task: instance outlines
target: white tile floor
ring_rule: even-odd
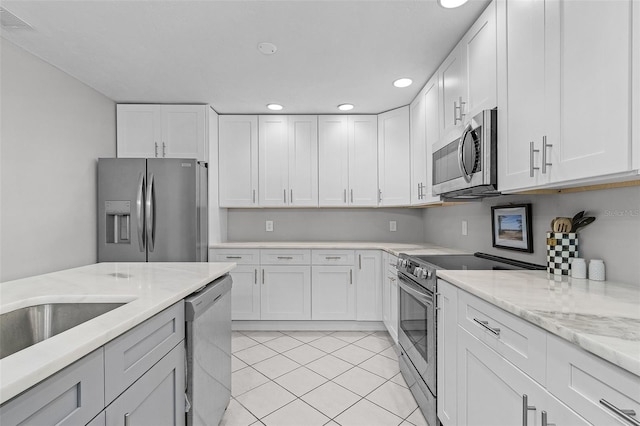
[[[318,425],[367,426],[424,426],[426,422],[399,371],[397,358],[390,336],[385,332],[340,331],[336,332],[302,331],[289,332],[235,331],[232,338],[232,398],[220,426],[314,426]]]

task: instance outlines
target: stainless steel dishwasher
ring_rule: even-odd
[[[220,422],[227,406],[230,401],[231,387],[231,296],[232,279],[229,274],[215,280],[199,291],[185,299],[186,342],[187,350],[187,388],[186,392],[189,403],[187,414],[187,425],[201,426],[199,425],[217,426]]]

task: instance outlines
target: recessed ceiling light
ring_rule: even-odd
[[[277,50],[277,46],[271,43],[265,42],[263,42],[258,44],[258,50],[262,53],[266,55],[270,55],[274,54]]]
[[[412,84],[412,80],[408,78],[401,78],[394,81],[393,84],[395,87],[402,88],[410,86]]]
[[[269,110],[278,111],[282,110],[283,108],[283,106],[279,104],[271,103],[273,104],[268,104],[267,107]]]
[[[466,0],[438,0],[438,2],[442,7],[447,8],[455,8],[460,6],[466,3],[468,1]]]
[[[338,109],[342,111],[348,111],[353,109],[354,107],[354,105],[346,103],[347,104],[344,104],[338,105]]]

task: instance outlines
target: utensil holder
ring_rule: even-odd
[[[578,239],[576,233],[566,233],[546,232],[547,266],[547,272],[558,275],[569,275],[571,266],[569,261],[571,258],[578,257]]]

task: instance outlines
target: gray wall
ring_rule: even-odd
[[[589,259],[600,258],[605,261],[608,280],[621,281],[640,285],[640,186],[633,187],[550,195],[524,195],[502,196],[496,199],[487,199],[479,203],[424,209],[425,241],[471,251],[479,251],[546,265],[546,252],[545,233],[550,229],[550,221],[557,216],[571,216],[582,210],[587,210],[587,214],[598,217],[595,222],[579,232],[579,244],[580,256]],[[514,251],[493,248],[491,232],[491,205],[532,202],[534,249],[533,254],[525,254]],[[462,236],[461,230],[462,219],[468,221],[468,236]]]
[[[236,242],[257,241],[374,241],[397,242],[423,242],[424,225],[421,209],[355,209],[229,209],[228,214],[228,240]],[[265,220],[274,220],[274,232],[265,232]],[[397,222],[397,232],[389,232],[389,223],[392,219]]]
[[[0,37],[1,60],[0,80],[1,120],[1,135],[0,268],[0,281],[4,281],[96,262],[96,158],[115,156],[115,103],[79,81]]]

